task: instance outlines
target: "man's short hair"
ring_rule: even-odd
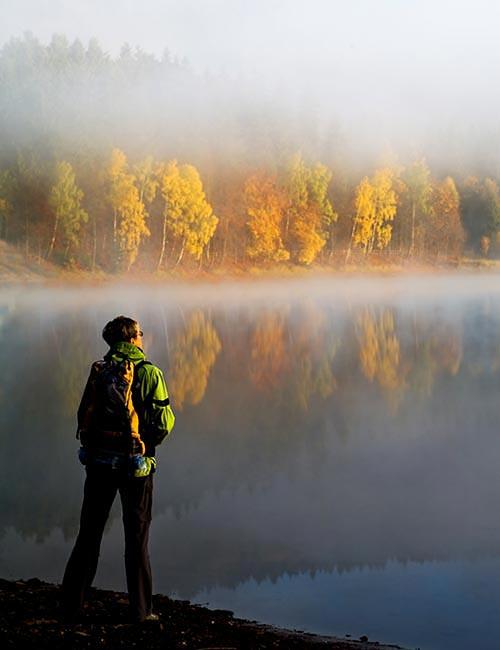
[[[103,330],[102,335],[107,344],[111,346],[116,343],[121,341],[128,342],[137,336],[139,331],[139,326],[137,321],[131,318],[122,315],[115,318],[106,324]]]

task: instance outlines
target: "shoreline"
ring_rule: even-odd
[[[452,263],[433,264],[427,260],[368,260],[364,263],[327,265],[315,264],[305,267],[280,265],[246,266],[242,265],[201,269],[172,269],[168,271],[150,271],[134,267],[129,272],[115,273],[100,271],[78,270],[63,269],[43,260],[28,259],[11,245],[0,239],[0,287],[31,286],[78,286],[91,287],[133,284],[169,285],[180,284],[209,284],[216,285],[227,282],[250,283],[257,283],[269,281],[286,281],[314,279],[334,279],[358,277],[362,278],[428,276],[467,274],[491,274],[500,272],[500,260],[465,257]]]
[[[500,274],[500,263],[489,266],[481,266],[465,265],[453,268],[437,267],[387,267],[383,269],[374,267],[360,267],[349,269],[330,269],[318,267],[291,273],[282,273],[271,271],[258,273],[224,274],[211,273],[174,275],[141,273],[129,274],[106,274],[98,275],[88,272],[64,272],[48,275],[28,273],[19,273],[11,274],[3,272],[0,266],[0,288],[7,289],[30,287],[58,288],[62,287],[85,288],[124,287],[134,287],[147,285],[153,287],[195,286],[250,285],[258,285],[268,283],[287,283],[315,281],[364,279],[369,280],[388,278],[436,278],[464,276],[494,276]]]
[[[33,578],[27,580],[0,580],[0,640],[3,648],[34,648],[41,650],[100,648],[106,650],[121,648],[142,647],[152,650],[168,649],[203,650],[314,650],[321,648],[328,650],[404,650],[401,646],[381,643],[362,637],[358,640],[317,635],[297,630],[287,630],[254,621],[235,618],[232,612],[225,610],[213,610],[158,594],[153,596],[155,610],[160,616],[160,623],[130,624],[127,620],[127,594],[120,592],[93,588],[80,622],[71,624],[61,622],[58,617],[59,586]]]

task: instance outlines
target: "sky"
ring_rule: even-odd
[[[17,0],[0,0],[4,5],[0,27],[0,45],[29,31],[46,44],[54,33],[64,33],[70,41],[78,37],[85,45],[93,36],[114,57],[125,42],[160,56],[165,49],[180,58],[186,58],[195,70],[227,75],[228,79],[245,79],[257,93],[275,92],[281,95],[306,95],[319,105],[331,107],[344,119],[351,117],[360,125],[368,114],[371,119],[371,128],[396,123],[400,131],[412,128],[426,129],[432,124],[466,123],[467,128],[495,129],[500,109],[500,86],[497,81],[500,64],[500,2],[495,0]]]
[[[493,65],[499,65],[500,53],[497,31],[500,21],[500,4],[495,0],[178,0],[15,0],[2,0],[4,7],[0,24],[0,44],[29,30],[46,43],[54,33],[65,33],[70,39],[79,38],[86,43],[93,36],[111,53],[117,53],[124,41],[160,55],[166,47],[179,56],[186,56],[194,66],[220,67],[230,71],[274,69],[278,66],[297,66],[302,72],[313,67],[327,68],[336,63],[348,70],[370,68],[373,73],[424,75],[439,78],[444,69],[449,72],[462,66],[484,78]]]
[[[500,8],[496,0],[185,0],[15,0],[2,0],[4,7],[0,29],[0,43],[29,30],[47,41],[54,32],[86,40],[95,35],[106,49],[117,50],[124,40],[160,54],[166,45],[198,63],[208,56],[222,61],[229,57],[237,64],[279,53],[279,58],[296,59],[343,54],[348,58],[365,59],[375,52],[382,55],[411,54],[422,63],[440,53],[445,62],[469,49],[468,56],[479,61],[485,55],[500,52],[496,37]]]

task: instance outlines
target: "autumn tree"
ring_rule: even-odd
[[[115,149],[112,154],[109,170],[110,187],[109,192],[109,201],[113,210],[113,239],[120,267],[129,270],[137,256],[142,238],[151,234],[146,225],[146,212],[144,204],[140,199],[139,191],[135,183],[137,178],[132,174],[128,173],[128,166],[125,154],[121,150]]]
[[[157,175],[157,170],[152,156],[148,156],[133,166],[133,171],[136,181],[136,185],[139,192],[139,199],[141,202],[151,204],[155,198],[159,183]]]
[[[62,241],[64,252],[64,260],[67,261],[69,252],[71,247],[76,248],[79,244],[79,234],[82,223],[88,222],[88,214],[82,207],[83,192],[77,186],[74,172],[70,162],[62,161],[56,164],[55,183],[51,189],[48,202],[53,215],[53,227],[46,258],[49,259],[54,249],[58,236]]]
[[[390,168],[384,168],[375,172],[371,180],[366,177],[362,179],[356,191],[355,208],[355,216],[353,221],[352,244],[361,246],[365,254],[371,253],[375,247],[381,250],[386,248],[391,241],[392,225],[397,209],[397,200],[395,191],[393,187],[394,174]]]
[[[461,221],[460,208],[460,198],[452,177],[447,177],[442,183],[438,183],[433,186],[431,194],[429,214],[427,222],[426,235],[426,249],[430,252],[447,256],[452,255],[457,256],[461,254],[465,236]]]
[[[247,252],[250,258],[259,260],[280,261],[289,259],[290,254],[284,247],[282,237],[282,225],[287,204],[287,197],[282,189],[278,187],[276,178],[263,173],[251,177],[246,181],[244,189],[244,201],[249,219],[247,223],[252,238],[247,248]]]
[[[374,191],[368,177],[364,177],[359,184],[356,190],[355,207],[355,215],[353,221],[351,239],[348,251],[347,259],[349,259],[352,245],[360,245],[366,254],[369,248],[369,244],[372,239],[372,235],[375,219]]]
[[[212,250],[216,253],[218,263],[223,264],[227,261],[237,263],[244,256],[248,234],[248,227],[247,223],[248,215],[244,202],[244,189],[245,179],[243,170],[226,170],[218,176],[211,193],[214,210],[220,219],[213,239]]]
[[[302,264],[311,264],[326,244],[331,224],[336,221],[337,217],[327,196],[328,185],[331,179],[331,174],[325,166],[318,163],[314,168],[307,167],[300,156],[296,156],[292,161],[288,170],[286,185],[289,201],[285,226],[285,242],[293,260]]]
[[[206,198],[201,179],[197,169],[190,164],[178,165],[177,161],[171,161],[160,168],[159,174],[160,190],[164,201],[163,218],[163,231],[162,244],[158,267],[160,269],[164,256],[168,232],[179,245],[178,262],[179,264],[186,250],[194,259],[201,262],[202,254],[213,236],[217,226],[218,220]]]
[[[423,245],[424,224],[429,211],[429,203],[431,191],[430,171],[425,160],[423,159],[415,162],[404,169],[401,175],[401,204],[398,210],[400,249],[402,253],[404,248],[410,256],[414,255],[418,244]]]
[[[165,164],[161,164],[158,171],[159,185],[164,204],[162,212],[162,235],[160,251],[157,268],[161,268],[165,257],[167,238],[167,232],[169,221],[174,221],[181,218],[185,202],[185,195],[187,191],[186,184],[184,183],[180,173],[179,166],[175,160]]]

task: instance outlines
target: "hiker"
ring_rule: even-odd
[[[143,334],[137,321],[124,316],[119,316],[106,324],[101,335],[110,347],[103,360],[93,363],[78,411],[78,437],[81,443],[79,457],[86,470],[86,476],[78,537],[66,567],[62,585],[62,612],[67,621],[76,620],[81,612],[85,598],[95,576],[103,532],[113,502],[118,490],[121,499],[125,540],[125,564],[131,622],[155,621],[159,618],[152,610],[152,577],[148,549],[148,539],[151,517],[153,476],[156,466],[155,449],[170,433],[175,421],[162,371],[147,360],[142,349]]]

